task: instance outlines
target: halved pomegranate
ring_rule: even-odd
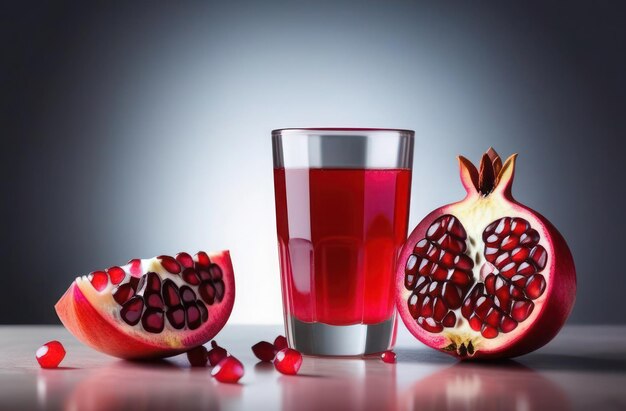
[[[186,253],[180,253],[175,257],[165,255],[149,259],[135,259],[120,267],[115,266],[103,271],[96,271],[76,279],[54,307],[64,326],[79,340],[97,350],[117,357],[130,359],[172,356],[206,343],[222,329],[231,313],[235,295],[235,287],[232,265],[228,250],[210,255],[201,251],[193,257]]]
[[[492,148],[482,158],[479,171],[465,157],[459,157],[462,182],[468,194],[464,200],[437,209],[424,218],[413,231],[401,250],[397,272],[397,308],[405,324],[414,336],[427,345],[462,358],[497,358],[521,355],[541,347],[554,337],[567,319],[575,300],[576,280],[574,264],[567,244],[556,228],[541,215],[514,200],[511,193],[516,155],[512,155],[504,164]]]

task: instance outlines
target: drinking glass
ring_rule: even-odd
[[[276,216],[281,273],[281,284],[286,332],[289,345],[305,354],[347,356],[363,355],[389,350],[394,344],[396,328],[394,293],[395,262],[400,248],[406,238],[409,208],[414,131],[391,129],[359,129],[291,128],[272,131]]]

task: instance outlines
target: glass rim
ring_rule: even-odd
[[[390,128],[368,128],[346,127],[291,127],[289,128],[281,128],[272,130],[271,134],[274,135],[299,134],[306,134],[310,132],[326,132],[349,133],[357,132],[374,133],[393,133],[414,135],[415,131],[410,129]]]

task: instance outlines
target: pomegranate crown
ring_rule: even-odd
[[[461,178],[463,184],[468,194],[479,194],[486,197],[493,192],[498,192],[510,196],[517,154],[512,154],[503,164],[501,158],[494,149],[490,147],[482,157],[478,169],[466,158],[462,156],[458,157],[459,161]]]

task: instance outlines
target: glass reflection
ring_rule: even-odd
[[[281,392],[282,410],[314,411],[319,410],[341,410],[345,411],[356,410],[392,410],[397,409],[396,374],[396,366],[383,363],[378,359],[371,360],[316,358],[312,360],[307,356],[306,366],[302,368],[298,378],[284,376],[279,378]]]

